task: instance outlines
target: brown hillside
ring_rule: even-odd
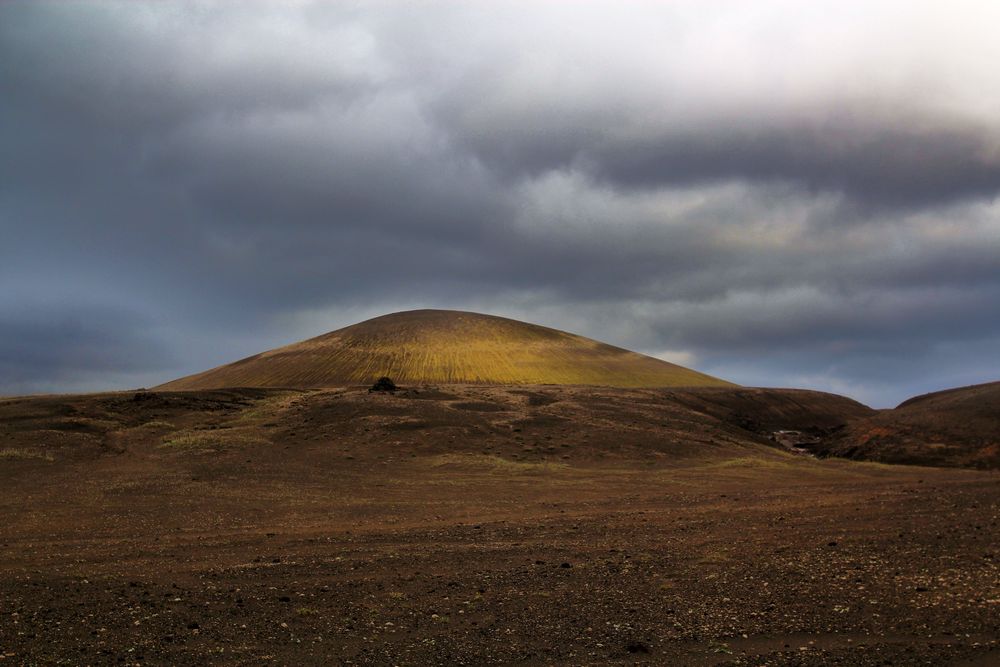
[[[997,665],[1000,654],[997,631],[1000,476],[983,472],[819,460],[784,449],[767,436],[775,430],[828,428],[871,412],[851,400],[820,392],[712,387],[678,389],[450,384],[406,387],[393,394],[370,393],[363,387],[306,390],[257,388],[0,399],[0,664],[257,665],[824,665]]]
[[[316,388],[368,383],[385,374],[402,383],[557,384],[632,387],[707,386],[733,386],[728,382],[680,366],[566,332],[496,316],[445,310],[417,310],[383,316],[161,385],[158,390],[194,390],[233,387],[279,387]]]
[[[1000,382],[957,388],[911,398],[894,409],[881,411],[868,418],[852,422],[820,449],[822,454],[892,463],[989,468],[1000,468]]]

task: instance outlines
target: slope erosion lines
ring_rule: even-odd
[[[635,387],[682,386],[733,386],[728,382],[674,364],[569,333],[500,317],[455,311],[419,310],[383,316],[158,386],[162,390],[195,390],[243,386],[315,388],[367,383],[384,374],[401,383],[553,384]]]

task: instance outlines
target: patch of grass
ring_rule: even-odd
[[[705,467],[718,468],[745,468],[788,469],[793,465],[793,461],[773,458],[755,457],[739,457],[711,463]],[[796,459],[794,463],[804,463],[807,459]]]
[[[156,430],[175,429],[176,427],[174,424],[163,420],[152,420],[135,427],[137,429]]]
[[[720,549],[709,548],[702,551],[700,555],[695,562],[701,565],[715,565],[724,564],[732,561],[732,558],[729,553]]]
[[[710,640],[708,646],[710,651],[717,654],[725,654],[730,655],[734,652],[729,647],[728,643],[723,642],[714,640]]]
[[[33,429],[30,433],[32,440],[39,441],[43,441],[50,445],[63,446],[94,442],[99,441],[99,436],[93,433],[85,432],[66,431],[53,429]]]
[[[0,450],[0,460],[42,460],[51,462],[55,459],[51,454],[37,450],[24,448],[6,448]]]
[[[243,425],[274,417],[290,406],[291,402],[298,398],[302,393],[289,391],[281,393],[275,396],[256,400],[253,404],[240,411],[229,423],[236,425]]]
[[[518,472],[550,472],[570,469],[569,465],[564,463],[516,461],[507,459],[494,455],[476,454],[449,453],[434,456],[429,459],[430,464],[435,467],[452,466],[469,466],[497,471]]]
[[[215,451],[228,448],[236,448],[261,445],[271,445],[270,441],[254,434],[244,432],[220,431],[203,432],[199,431],[192,432],[188,431],[168,436],[164,438],[161,448],[171,448],[190,451]]]
[[[49,427],[53,430],[62,431],[72,433],[92,433],[112,430],[116,428],[120,427],[120,423],[114,420],[95,417],[72,417],[74,418],[56,419],[48,422]]]
[[[296,613],[300,616],[312,616],[319,615],[319,610],[313,608],[307,607],[301,607],[296,609]]]

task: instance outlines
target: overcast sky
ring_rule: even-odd
[[[828,389],[882,408],[917,393],[1000,378],[1000,2],[686,2],[125,3],[7,2],[0,5],[0,394],[148,386],[388,312],[429,306],[487,312],[561,328],[672,360],[743,384]]]

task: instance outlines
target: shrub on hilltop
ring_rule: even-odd
[[[376,392],[385,392],[394,393],[397,389],[397,387],[393,380],[387,376],[382,376],[369,388],[369,393]]]

